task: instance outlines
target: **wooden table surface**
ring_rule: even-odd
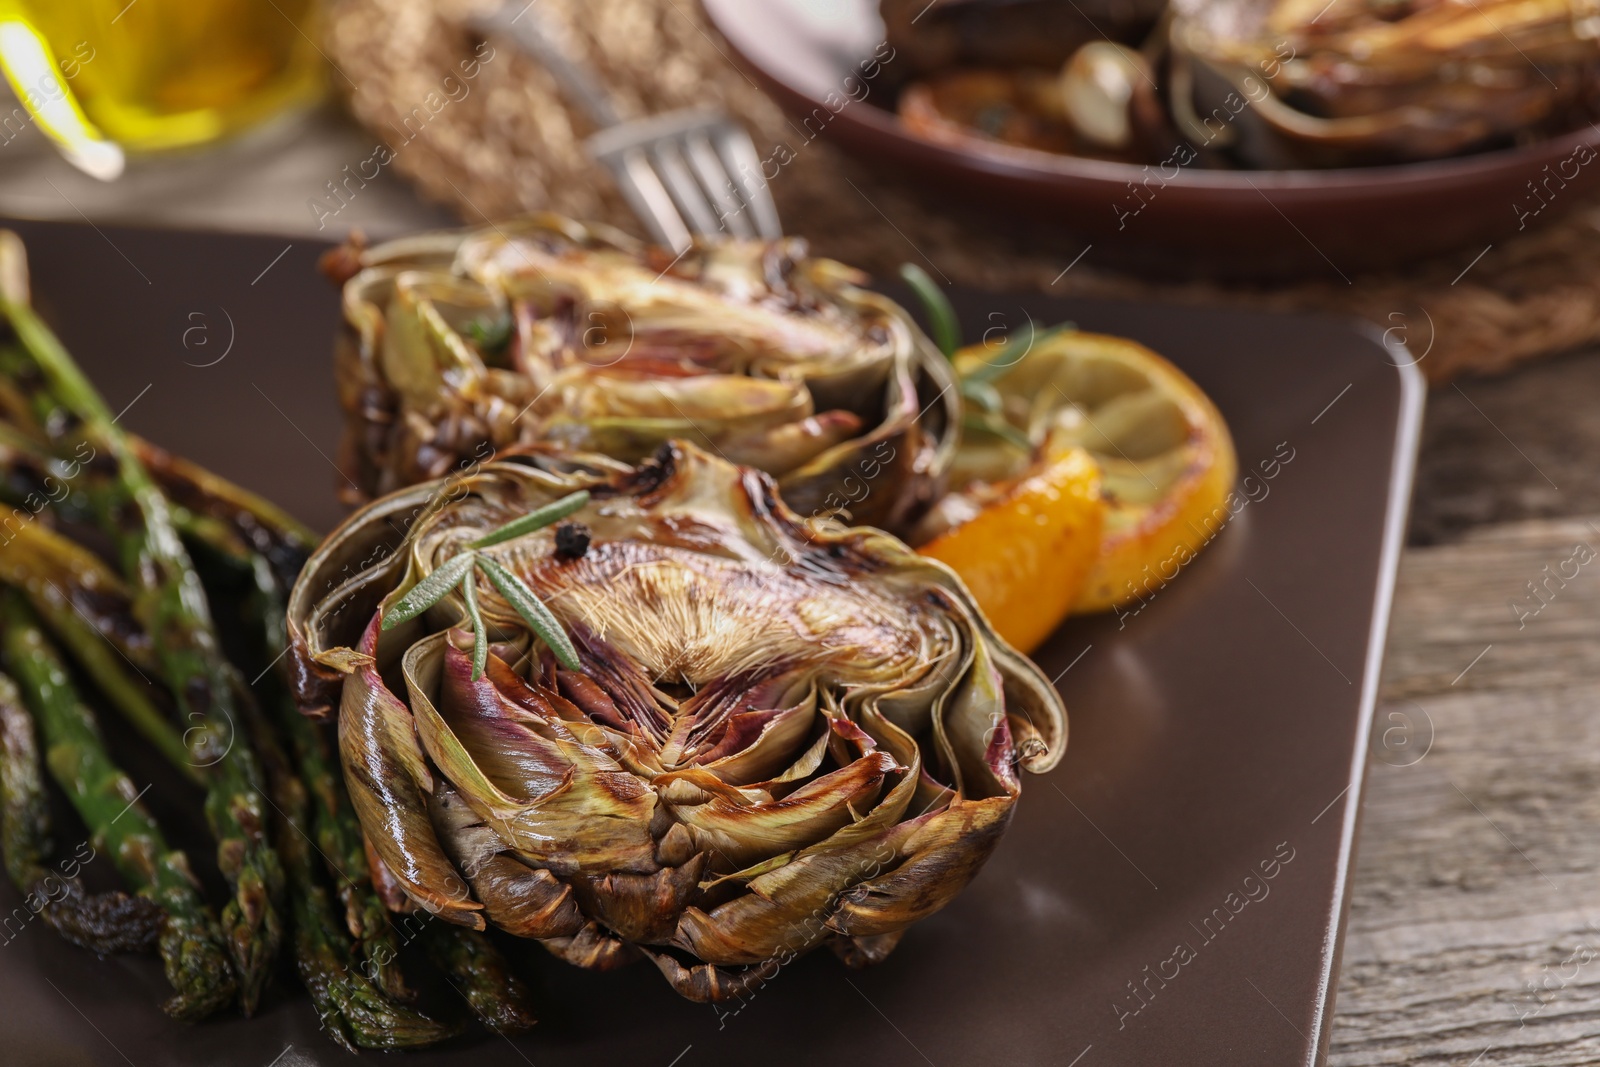
[[[1528,367],[1506,377],[1444,386],[1430,395],[1409,547],[1402,563],[1374,744],[1330,1058],[1334,1065],[1562,1065],[1600,1062],[1600,712],[1600,483],[1593,460],[1600,449],[1600,354],[1579,354]],[[65,167],[31,129],[0,147],[0,213],[311,234],[318,230],[305,202],[371,148],[366,136],[326,109],[199,157],[140,163],[117,185],[103,186]],[[448,218],[387,172],[341,213],[340,223],[383,235],[443,224]]]
[[[1370,769],[1329,1062],[1336,1065],[1560,1065],[1600,1063],[1600,899],[1594,880],[1600,861],[1600,523],[1600,485],[1591,460],[1600,444],[1600,355],[1583,353],[1528,367],[1503,378],[1444,387],[1430,396],[1412,524],[1412,543],[1402,560]]]

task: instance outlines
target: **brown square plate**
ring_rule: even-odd
[[[1421,378],[1370,330],[1333,319],[963,292],[956,297],[969,331],[1061,320],[1138,339],[1179,363],[1216,401],[1232,426],[1243,472],[1233,518],[1179,580],[1128,615],[1072,620],[1036,656],[1069,704],[1072,736],[1063,765],[1030,781],[1010,832],[976,882],[948,909],[917,927],[884,965],[854,973],[824,952],[796,962],[746,1001],[715,1008],[678,1000],[650,967],[593,975],[529,951],[525,969],[541,991],[541,1027],[514,1043],[481,1033],[405,1059],[413,1064],[512,1065],[880,1064],[1277,1065],[1319,1063],[1325,1056],[1368,737],[1422,405]],[[313,271],[323,244],[296,239],[17,222],[33,260],[35,298],[128,426],[278,501],[324,529],[339,517],[332,460],[339,427],[328,358],[338,313],[337,293]],[[286,980],[258,1017],[182,1026],[159,1013],[164,988],[157,962],[142,958],[95,959],[34,923],[0,922],[0,1061],[10,1064],[297,1066],[348,1062],[319,1032],[309,1001]],[[129,769],[155,783],[148,800],[194,857],[207,852],[191,805],[179,804],[170,779],[128,755]],[[57,844],[67,851],[84,830],[68,816],[58,820]],[[21,902],[6,884],[0,920]]]

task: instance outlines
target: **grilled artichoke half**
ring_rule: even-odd
[[[954,573],[881,531],[800,517],[779,501],[771,478],[676,442],[636,468],[579,458],[524,457],[390,495],[357,512],[314,554],[291,597],[290,627],[303,710],[326,714],[336,701],[343,771],[372,852],[412,906],[455,923],[534,937],[567,962],[603,970],[645,955],[686,998],[712,1001],[746,992],[793,956],[826,943],[853,965],[882,959],[911,923],[945,906],[976,873],[1004,831],[1020,792],[1016,767],[1043,772],[1060,760],[1067,730],[1059,696],[1031,662],[1000,641]],[[587,525],[589,543],[549,527],[480,551],[515,574],[548,605],[576,649],[579,670],[564,669],[493,583],[469,577],[492,644],[484,674],[474,681],[469,605],[458,593],[388,631],[380,623],[402,598],[491,530],[580,489],[592,497],[571,519]]]
[[[1578,127],[1592,118],[1600,68],[1600,43],[1592,5],[1571,0],[1222,0],[1172,0],[1173,100],[1175,116],[1197,146],[1228,147],[1255,166],[1334,165],[1389,162],[1448,156],[1520,137],[1547,135]]]
[[[938,493],[955,443],[958,401],[946,363],[896,303],[859,287],[863,276],[835,261],[808,257],[803,241],[718,241],[698,244],[676,260],[617,231],[544,215],[520,223],[404,239],[334,257],[331,271],[344,282],[345,329],[337,360],[340,399],[349,421],[341,466],[361,496],[384,493],[446,474],[516,446],[595,452],[637,463],[668,439],[684,439],[776,476],[788,503],[803,514],[848,506],[855,522],[905,529]]]

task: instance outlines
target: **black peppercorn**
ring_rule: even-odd
[[[558,524],[555,533],[555,553],[559,558],[573,560],[582,558],[588,550],[591,540],[589,529],[584,523],[568,521]]]

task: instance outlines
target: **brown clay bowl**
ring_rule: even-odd
[[[953,210],[1058,246],[1067,260],[1090,244],[1092,261],[1162,275],[1274,279],[1295,277],[1349,282],[1357,273],[1458,252],[1464,266],[1486,246],[1557,218],[1600,184],[1598,127],[1524,146],[1422,163],[1323,170],[1203,170],[1183,165],[1181,155],[1162,166],[1145,167],[1016,148],[972,137],[956,144],[933,141],[908,129],[892,110],[895,55],[884,43],[874,0],[703,0],[704,9],[752,75],[796,121],[795,128],[828,140],[875,169],[899,177]],[[879,59],[876,78],[864,79],[862,60]]]

